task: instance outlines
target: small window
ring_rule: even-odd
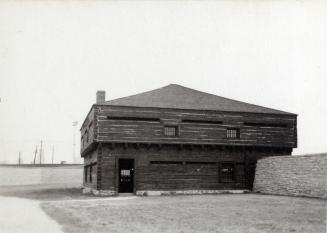
[[[131,176],[131,174],[130,170],[126,170],[122,169],[121,172],[121,177],[127,177]]]
[[[88,173],[88,169],[85,165],[84,170],[84,180],[86,184],[87,181]]]
[[[165,126],[164,129],[164,135],[167,136],[177,136],[178,134],[178,128],[175,126]]]
[[[86,137],[86,143],[90,142],[89,141],[89,135],[87,129],[85,133]]]
[[[226,137],[229,138],[240,138],[240,130],[236,128],[228,128],[226,131]]]
[[[90,168],[89,174],[89,180],[91,184],[92,182],[92,173],[93,165],[90,165],[90,166],[89,170]]]
[[[220,181],[223,182],[233,182],[235,179],[235,169],[234,164],[230,163],[222,163],[220,167]]]

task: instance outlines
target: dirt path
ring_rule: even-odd
[[[53,220],[45,214],[39,206],[39,202],[30,200],[17,198],[7,197],[0,197],[0,233],[18,233],[22,232],[27,233],[62,233],[60,226]]]

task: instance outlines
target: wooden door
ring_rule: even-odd
[[[119,159],[119,171],[118,169],[119,175],[119,193],[133,193],[134,191],[134,160],[132,159]]]

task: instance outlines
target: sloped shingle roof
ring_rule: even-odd
[[[138,94],[104,102],[105,105],[122,106],[145,107],[171,108],[176,109],[208,110],[226,111],[233,112],[247,112],[260,113],[283,114],[293,114],[286,112],[277,110],[230,99],[199,91],[176,84],[171,84],[161,88]]]

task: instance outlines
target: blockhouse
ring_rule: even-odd
[[[158,193],[172,192],[191,193],[211,193],[228,190],[252,189],[256,163],[260,157],[290,155],[293,148],[297,147],[297,114],[290,113],[233,100],[202,92],[174,84],[147,92],[113,100],[105,101],[105,91],[97,91],[96,103],[92,106],[81,128],[81,155],[84,159],[84,182],[85,191],[91,191],[97,194],[112,195],[127,192],[139,195],[144,195],[151,191]]]

